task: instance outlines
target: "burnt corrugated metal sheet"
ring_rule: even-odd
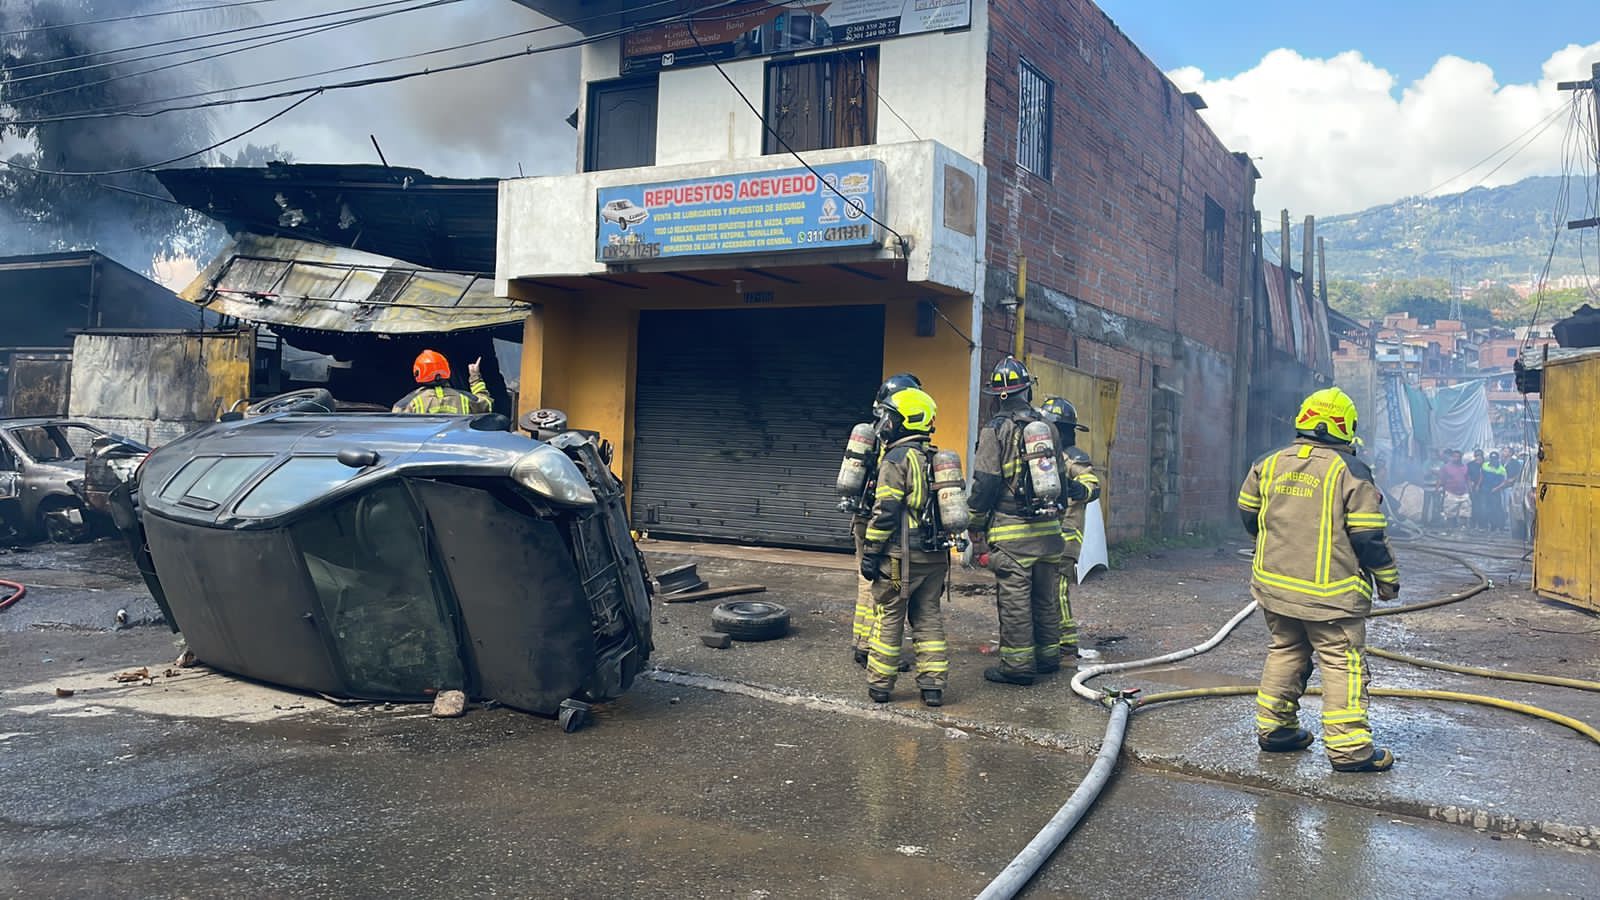
[[[242,234],[202,272],[181,296],[209,310],[249,322],[320,331],[385,334],[425,334],[494,327],[524,321],[528,307],[495,296],[493,277],[423,269],[385,256],[288,238]]]
[[[634,435],[632,514],[635,527],[655,533],[769,544],[841,548],[851,545],[848,516],[839,512],[833,488],[849,428],[865,418],[882,373],[883,307],[818,308],[644,312],[640,321]]]
[[[231,232],[246,232],[310,240],[379,254],[436,269],[492,273],[495,268],[498,179],[455,179],[434,177],[416,169],[368,165],[319,165],[272,163],[262,168],[196,168],[160,170],[156,175],[177,201],[223,224]]]

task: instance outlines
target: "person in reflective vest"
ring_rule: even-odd
[[[1365,655],[1365,628],[1374,593],[1385,600],[1399,597],[1399,571],[1385,535],[1387,522],[1370,469],[1352,451],[1358,415],[1353,401],[1339,388],[1326,388],[1307,396],[1297,417],[1295,442],[1254,462],[1236,499],[1245,527],[1256,537],[1251,593],[1262,609],[1271,640],[1256,700],[1258,747],[1267,752],[1289,752],[1307,749],[1315,738],[1298,721],[1299,704],[1314,662],[1322,669],[1322,718],[1324,750],[1335,771],[1374,772],[1389,770],[1396,758],[1389,750],[1375,747],[1368,719],[1369,676]]]
[[[929,445],[937,409],[932,398],[920,389],[908,388],[894,393],[887,401],[889,423],[885,433],[887,447],[879,464],[872,512],[865,532],[860,568],[862,578],[872,584],[874,606],[868,642],[868,695],[876,703],[889,702],[900,666],[904,625],[910,620],[917,682],[925,706],[942,706],[949,664],[941,601],[948,575],[949,554],[938,545],[936,504],[931,477],[933,448]]]
[[[1064,504],[1061,522],[1064,546],[1063,558],[1059,576],[1061,581],[1058,592],[1061,615],[1061,656],[1063,664],[1073,664],[1078,657],[1078,625],[1071,608],[1070,587],[1076,579],[1076,564],[1081,552],[1087,506],[1101,496],[1101,484],[1088,454],[1076,445],[1076,432],[1089,430],[1079,422],[1074,405],[1060,397],[1050,397],[1040,406],[1040,412],[1056,426],[1062,442],[1063,471],[1067,479],[1081,483],[1087,490],[1087,496],[1078,500],[1070,500]]]
[[[451,375],[449,363],[445,356],[428,348],[416,358],[413,368],[414,379],[420,386],[395,404],[392,411],[397,413],[465,415],[492,412],[492,401],[485,383],[480,373],[481,359],[475,361],[468,366],[470,394],[448,386]]]
[[[980,431],[973,466],[970,537],[975,558],[995,573],[1000,637],[999,648],[1000,664],[984,670],[986,680],[1011,685],[1032,685],[1037,675],[1058,671],[1061,665],[1062,564],[1066,547],[1062,536],[1060,499],[1084,500],[1090,491],[1080,480],[1060,481],[1063,464],[1058,448],[1062,446],[1058,430],[1031,406],[1033,378],[1021,363],[1009,356],[996,365],[982,391],[999,399],[998,414]],[[1034,427],[1035,452],[1024,452],[1025,432]],[[1041,483],[1056,478],[1054,496]]]
[[[872,514],[872,501],[877,479],[877,465],[887,442],[884,432],[888,426],[888,400],[894,393],[907,388],[921,388],[921,381],[913,373],[899,373],[889,377],[879,388],[872,407],[873,420],[878,429],[879,452],[876,458],[868,461],[870,465],[863,490],[863,500],[856,505],[852,525],[857,567],[860,568],[867,524]],[[866,669],[868,663],[868,642],[872,628],[874,604],[871,582],[858,577],[856,599],[852,629],[852,657],[856,665]]]

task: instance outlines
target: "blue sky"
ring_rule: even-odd
[[[1489,64],[1503,83],[1536,80],[1542,63],[1555,51],[1569,44],[1590,44],[1600,39],[1600,4],[1592,0],[1546,0],[1521,11],[1508,2],[1420,0],[1345,0],[1322,4],[1286,3],[1200,2],[1196,0],[1096,0],[1100,6],[1163,70],[1196,65],[1211,79],[1252,68],[1269,51],[1285,46],[1309,57],[1328,57],[1347,50],[1359,50],[1368,60],[1396,75],[1402,86],[1424,75],[1441,55],[1454,55]]]

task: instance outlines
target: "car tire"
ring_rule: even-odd
[[[617,220],[620,230],[624,232],[628,231],[629,227],[629,223],[625,220]]]
[[[279,412],[335,412],[336,405],[333,395],[325,388],[309,388],[272,396],[261,400],[250,406],[244,413],[244,418],[254,418]]]
[[[92,528],[87,512],[82,505],[75,500],[57,497],[49,499],[41,503],[37,515],[36,536],[53,543],[82,543],[92,536]],[[76,525],[59,517],[53,517],[53,513],[66,512],[76,509],[78,513],[80,523]]]
[[[711,611],[711,623],[714,630],[724,633],[738,641],[763,641],[784,637],[788,632],[791,620],[790,612],[785,606],[765,601],[734,601],[720,604]]]

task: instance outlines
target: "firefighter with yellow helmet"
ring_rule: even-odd
[[[1374,595],[1391,600],[1399,595],[1399,572],[1385,535],[1386,519],[1369,467],[1356,457],[1352,446],[1357,424],[1357,407],[1343,391],[1333,386],[1307,396],[1297,417],[1295,442],[1254,462],[1236,501],[1246,527],[1256,538],[1251,591],[1261,607],[1271,639],[1257,698],[1258,745],[1266,752],[1289,752],[1307,749],[1315,738],[1298,723],[1299,703],[1314,663],[1321,668],[1323,745],[1333,769],[1343,772],[1380,772],[1392,767],[1395,755],[1374,745],[1367,714],[1369,677],[1365,655],[1365,628]]]
[[[922,388],[922,383],[915,374],[904,372],[889,376],[880,387],[872,406],[873,421],[866,437],[870,445],[860,448],[862,473],[860,486],[852,486],[841,507],[853,511],[852,528],[858,569],[861,562],[867,525],[872,515],[878,467],[886,442],[884,436],[890,422],[888,400],[894,393],[907,388]],[[868,663],[868,642],[871,632],[874,603],[871,583],[863,578],[857,580],[857,591],[852,630],[852,656],[856,665],[866,669]]]
[[[1078,657],[1078,624],[1071,610],[1070,588],[1076,577],[1076,564],[1082,550],[1083,532],[1088,504],[1101,496],[1101,484],[1088,454],[1076,445],[1076,434],[1080,431],[1087,432],[1089,428],[1079,423],[1075,406],[1062,397],[1050,397],[1040,407],[1040,412],[1057,427],[1062,445],[1063,471],[1067,479],[1080,483],[1088,490],[1085,497],[1064,503],[1061,521],[1064,546],[1058,595],[1061,615],[1061,654],[1063,662],[1069,664]]]
[[[886,401],[885,451],[879,463],[871,515],[865,530],[860,569],[861,577],[872,585],[873,604],[868,643],[868,695],[875,703],[889,702],[900,666],[904,625],[910,620],[916,676],[923,704],[933,707],[941,706],[948,673],[948,649],[940,600],[948,575],[949,557],[940,520],[941,498],[936,496],[935,469],[946,454],[936,453],[930,442],[937,410],[932,397],[916,387],[895,391]],[[958,462],[954,476],[958,494],[961,480]]]
[[[492,411],[492,400],[480,372],[481,359],[468,365],[470,394],[449,386],[451,371],[447,358],[442,354],[427,348],[414,361],[413,376],[419,387],[397,402],[391,410],[397,413],[426,414],[459,414],[484,413]]]
[[[1021,363],[1009,356],[994,367],[982,392],[999,399],[997,415],[980,431],[974,463],[971,497],[971,537],[975,557],[995,573],[1000,631],[999,665],[985,669],[985,679],[1002,684],[1032,685],[1037,675],[1058,671],[1061,665],[1064,543],[1061,524],[1062,501],[1086,501],[1090,490],[1081,480],[1062,480],[1061,438],[1055,426],[1031,406],[1033,378]]]

